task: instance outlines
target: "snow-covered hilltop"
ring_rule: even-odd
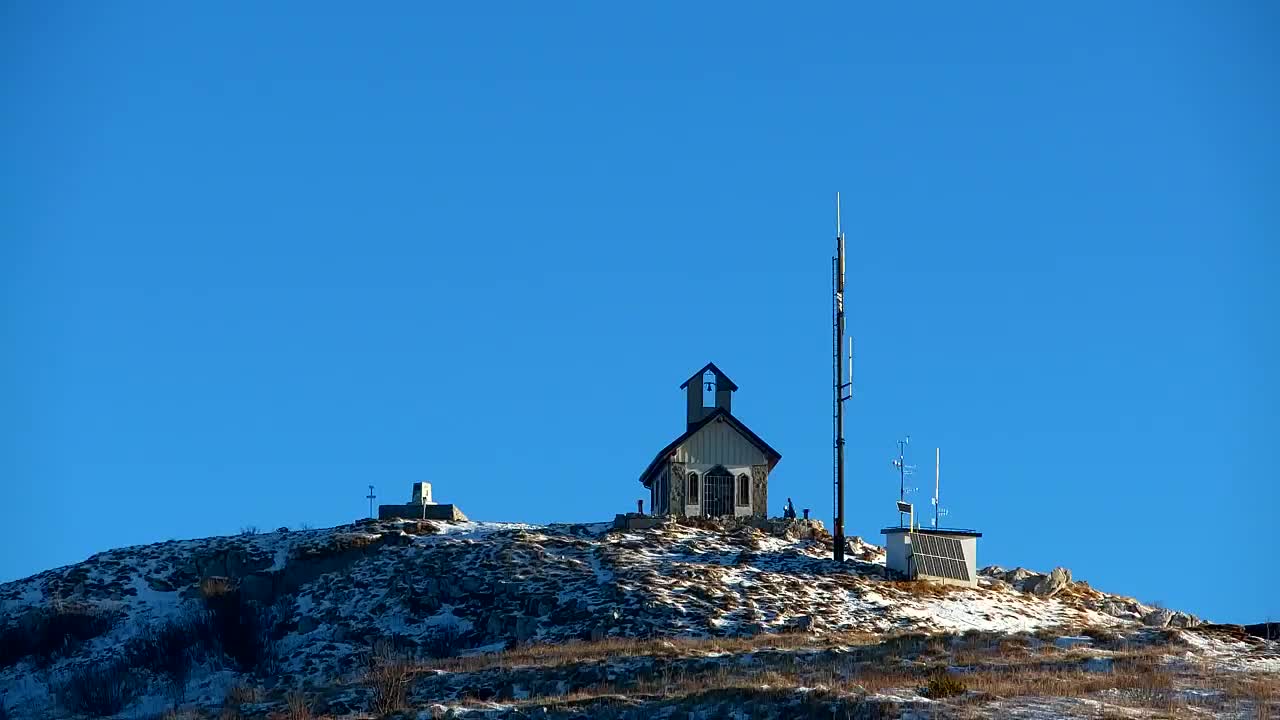
[[[882,549],[854,539],[852,561],[834,563],[828,535],[801,521],[758,527],[673,523],[642,531],[612,531],[607,526],[370,521],[329,529],[273,532],[123,548],[0,587],[0,693],[11,717],[47,717],[80,713],[143,715],[176,705],[210,711],[225,706],[247,716],[278,710],[290,699],[336,715],[359,715],[399,705],[445,713],[524,717],[529,711],[626,677],[652,679],[659,670],[696,676],[708,658],[751,656],[742,667],[778,674],[818,648],[876,648],[905,637],[988,638],[993,649],[1012,640],[1110,669],[1122,649],[1162,647],[1170,658],[1194,658],[1254,682],[1280,673],[1276,643],[1092,589],[1061,570],[1048,574],[987,568],[976,589],[887,581]],[[772,706],[806,708],[819,697],[881,708],[943,707],[906,680],[889,692],[835,688],[769,700]],[[406,697],[381,703],[373,668],[403,667]],[[540,665],[547,658],[529,650],[551,646],[574,649],[575,675]],[[669,706],[674,689],[669,677],[666,688],[614,688],[624,695],[654,694]],[[912,654],[895,645],[894,663],[923,663],[926,647]],[[119,669],[116,698],[93,686]],[[515,657],[524,657],[521,681],[495,676],[497,666],[510,675]],[[714,716],[736,701],[719,696],[706,710]],[[733,687],[779,689],[775,681],[738,683]],[[601,655],[590,673],[578,665],[592,654]],[[661,707],[632,708],[641,718]],[[949,655],[941,671],[959,664]],[[598,712],[567,706],[566,713]],[[1058,706],[1055,717],[1076,711]]]

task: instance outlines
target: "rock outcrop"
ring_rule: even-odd
[[[1043,597],[1053,597],[1071,584],[1072,576],[1069,569],[1062,567],[1056,567],[1049,575],[1040,577],[1031,589],[1032,594]]]

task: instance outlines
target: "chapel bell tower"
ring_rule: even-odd
[[[691,427],[716,409],[722,409],[727,413],[731,413],[731,396],[739,388],[713,363],[708,363],[682,384],[679,388],[687,390],[687,425]],[[713,405],[706,404],[714,394]]]

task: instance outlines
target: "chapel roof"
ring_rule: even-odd
[[[728,411],[721,408],[715,408],[703,418],[689,426],[687,430],[657,453],[654,458],[641,475],[640,480],[645,487],[651,487],[654,473],[676,448],[704,427],[717,419],[722,419],[765,454],[770,470],[777,464],[781,457],[779,453]]]

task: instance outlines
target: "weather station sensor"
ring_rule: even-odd
[[[916,524],[913,503],[900,499],[896,503],[897,511],[908,518],[907,524],[882,529],[886,539],[886,570],[893,576],[909,579],[923,579],[972,587],[977,585],[977,541],[982,533],[972,530],[939,528],[939,519],[946,512],[940,506],[940,448],[935,453],[935,491],[931,500],[934,510],[932,529],[923,532]],[[900,477],[900,498],[906,493],[905,479],[911,468],[905,461],[905,448],[909,441],[905,439],[898,443],[899,456],[892,462]]]

